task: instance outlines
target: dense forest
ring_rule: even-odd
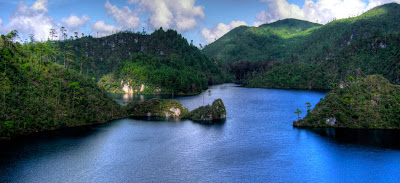
[[[195,46],[184,38],[174,30],[169,30],[165,31],[161,28],[149,35],[144,32],[139,32],[135,33],[130,31],[120,32],[106,37],[98,38],[94,38],[90,36],[79,38],[72,38],[54,42],[60,48],[59,63],[95,79],[101,87],[110,92],[136,92],[156,94],[193,94],[198,93],[207,88],[209,84],[223,83],[228,77],[223,73],[216,63],[210,60]]]
[[[5,36],[1,34],[0,43],[0,80],[1,84],[0,137],[7,137],[47,130],[98,123],[102,123],[119,118],[125,115],[124,109],[104,93],[105,92],[97,87],[96,82],[72,69],[68,69],[56,63],[57,45],[49,41],[44,43],[38,42],[26,43],[28,44],[13,43],[13,39],[18,35],[18,31],[13,31]]]
[[[105,122],[127,116],[126,110],[106,95],[106,91],[117,92],[132,92],[185,95],[190,94],[195,94],[207,89],[208,85],[226,81],[227,76],[223,74],[217,63],[210,60],[196,47],[191,44],[174,30],[165,31],[160,28],[150,35],[144,33],[122,32],[102,38],[94,38],[90,36],[83,36],[79,38],[77,34],[73,37],[68,38],[63,27],[59,30],[65,35],[59,40],[53,40],[56,33],[55,29],[50,30],[52,38],[45,42],[37,42],[32,34],[30,42],[21,43],[14,40],[18,37],[18,31],[13,31],[7,35],[1,35],[0,44],[1,97],[0,126],[0,137],[10,137],[40,131]]]
[[[307,116],[304,119],[294,122],[294,126],[305,127],[329,127],[352,128],[400,128],[400,86],[391,84],[384,77],[377,75],[373,75],[365,77],[349,77],[346,82],[328,93],[326,97],[319,102],[313,110],[308,110]]]
[[[310,89],[331,89],[350,76],[354,76],[361,71],[367,75],[376,74],[381,74],[394,84],[400,84],[400,21],[400,5],[396,3],[391,3],[374,8],[359,16],[345,19],[335,20],[325,25],[318,25],[298,20],[289,19],[263,25],[259,27],[239,27],[233,30],[215,42],[205,47],[203,51],[209,58],[220,59],[227,71],[235,75],[236,80],[243,82],[248,87],[281,88]],[[233,54],[239,51],[248,54]]]

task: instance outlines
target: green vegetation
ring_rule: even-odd
[[[226,70],[235,75],[237,80],[242,82],[249,87],[308,89],[332,89],[341,81],[345,80],[350,76],[360,76],[361,72],[368,75],[375,74],[381,74],[394,84],[400,84],[400,66],[399,62],[400,52],[400,5],[396,3],[391,3],[374,8],[359,16],[333,21],[325,25],[320,26],[298,20],[284,20],[258,27],[239,27],[233,30],[215,42],[205,47],[204,52],[207,56],[224,61]]]
[[[232,30],[213,43],[204,47],[203,51],[208,57],[226,62],[247,61],[254,61],[263,60],[270,57],[276,57],[282,54],[285,50],[287,39],[294,34],[307,30],[311,28],[320,26],[321,25],[305,21],[293,19],[286,19],[269,24],[262,25],[259,27],[251,27],[241,26]]]
[[[375,128],[382,129],[400,129],[400,86],[390,84],[389,81],[382,76],[378,75],[372,75],[367,77],[359,78],[350,77],[346,83],[342,83],[340,86],[328,93],[324,100],[318,103],[313,110],[308,112],[307,116],[303,120],[295,121],[293,125],[299,127],[328,127],[351,128],[364,128],[371,129]]]
[[[196,121],[204,123],[208,123],[221,122],[226,118],[226,110],[223,101],[220,99],[215,100],[212,105],[202,106],[190,112],[180,102],[175,100],[159,99],[152,99],[146,101],[130,103],[126,107],[127,112],[128,116],[137,117],[168,117],[187,118]]]
[[[18,35],[18,31],[13,31],[6,36],[2,35],[0,41],[0,81],[1,85],[0,132],[0,137],[11,137],[41,131],[106,122],[115,119],[127,116],[126,108],[122,107],[105,95],[105,91],[125,92],[127,88],[132,92],[168,94],[196,94],[206,89],[208,85],[225,81],[226,76],[220,70],[217,65],[206,58],[204,54],[175,31],[171,30],[165,31],[160,29],[149,35],[142,33],[122,32],[103,38],[94,38],[90,36],[79,38],[77,33],[74,38],[67,39],[66,31],[64,27],[59,30],[63,33],[62,41],[35,42],[33,34],[30,37],[32,42],[21,44],[13,41]],[[171,111],[170,106],[175,104],[174,102],[152,101],[163,107],[167,107],[169,111],[167,115],[187,115],[188,111],[182,106],[178,106],[179,111]],[[147,108],[141,105],[139,108],[135,107],[134,113],[142,115],[140,107]],[[56,34],[57,30],[50,29],[52,40]]]
[[[126,106],[126,111],[127,109],[128,116],[141,117],[146,117],[144,116],[152,117],[150,116],[157,117],[186,117],[189,113],[188,109],[183,106],[180,102],[175,100],[159,99],[152,99],[150,100],[146,100],[146,101],[130,103]]]
[[[94,38],[90,36],[77,39],[58,41],[55,44],[60,48],[61,52],[57,57],[60,64],[84,74],[91,78],[95,78],[99,86],[110,92],[133,92],[149,94],[196,94],[207,88],[209,84],[213,84],[225,82],[227,77],[219,68],[217,64],[208,59],[199,49],[190,43],[174,30],[169,30],[165,31],[161,28],[148,35],[141,33],[135,33],[127,31],[118,33],[102,38]]]
[[[297,109],[295,113],[298,115],[298,120],[302,119],[300,117],[300,114],[303,112],[301,110]]]
[[[111,99],[104,95],[102,90],[97,87],[95,82],[71,69],[66,69],[58,64],[54,63],[58,47],[50,42],[42,43],[39,42],[26,44],[13,43],[12,39],[17,36],[17,31],[6,36],[1,35],[0,42],[0,86],[1,96],[0,119],[0,137],[10,137],[40,131],[57,129],[67,127],[78,126],[98,123],[102,123],[125,116],[124,109]]]
[[[210,105],[204,106],[202,106],[194,110],[189,113],[189,119],[196,121],[203,122],[201,123],[206,123],[223,122],[223,121],[226,117],[226,109],[222,100],[220,99],[216,99],[210,107]]]

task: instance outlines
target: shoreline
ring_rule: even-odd
[[[104,122],[99,122],[95,123],[87,124],[72,126],[62,127],[60,128],[48,129],[40,131],[34,131],[26,133],[15,135],[17,136],[7,137],[0,137],[0,143],[10,141],[12,141],[20,138],[32,136],[41,135],[48,133],[55,132],[53,131],[58,131],[70,129],[82,127],[87,127],[99,125],[104,124],[106,124],[113,121],[121,119],[130,118],[128,117],[123,117],[114,119]]]

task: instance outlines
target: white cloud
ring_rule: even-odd
[[[369,0],[369,3],[367,9],[368,10],[380,5],[388,3],[395,2],[400,3],[400,0]]]
[[[96,22],[91,24],[91,30],[96,36],[98,33],[102,36],[111,34],[114,31],[119,30],[121,29],[113,25],[108,25],[103,21],[98,21]]]
[[[294,4],[290,4],[285,0],[262,0],[268,4],[268,9],[257,14],[256,15],[256,19],[259,20],[253,24],[256,26],[266,23],[273,22],[282,19],[289,18],[293,18],[307,20],[313,22],[326,23],[334,18],[340,19],[360,14],[367,9],[367,3],[361,0],[319,0],[314,3],[312,0],[306,0],[302,8]],[[373,1],[380,1],[378,0],[370,0]]]
[[[32,8],[36,10],[42,10],[47,12],[48,0],[38,0],[33,4]]]
[[[48,39],[49,35],[49,31],[52,27],[58,29],[59,25],[51,16],[47,16],[47,7],[48,3],[47,0],[38,0],[30,7],[26,5],[23,0],[19,2],[16,9],[10,17],[7,25],[0,26],[0,33],[5,34],[9,33],[12,30],[18,30],[22,37],[26,36],[30,34],[34,34],[37,41],[38,40],[42,40],[44,41]]]
[[[148,25],[153,29],[157,29],[161,27],[167,29],[172,28],[176,29],[181,32],[184,32],[192,29],[196,27],[198,19],[204,19],[205,16],[203,11],[204,7],[200,6],[195,6],[195,0],[140,0],[139,6],[140,11],[144,11],[149,13],[148,21]],[[139,0],[130,0],[129,3],[138,3]]]
[[[140,27],[140,20],[138,16],[134,13],[133,13],[129,7],[125,6],[121,9],[120,10],[117,6],[113,5],[107,0],[105,4],[105,7],[107,14],[112,16],[116,22],[120,25],[122,29],[127,29],[131,28],[135,29],[139,27]]]
[[[69,16],[71,17],[66,18],[62,18],[61,21],[63,23],[66,25],[67,29],[73,30],[77,30],[80,27],[84,27],[90,21],[90,17],[89,19],[88,15],[84,15],[80,18],[74,15]]]
[[[203,37],[207,43],[211,43],[218,39],[231,30],[239,26],[243,25],[247,25],[246,22],[242,21],[232,21],[229,25],[222,23],[220,23],[216,26],[210,29],[204,28],[202,29],[201,33]]]

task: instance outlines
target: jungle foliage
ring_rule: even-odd
[[[400,86],[390,84],[387,79],[380,75],[372,75],[365,77],[349,77],[346,82],[328,93],[324,100],[318,103],[314,109],[308,112],[307,116],[304,119],[294,122],[294,126],[305,127],[329,127],[352,128],[386,128],[384,129],[400,128]]]
[[[14,43],[12,40],[14,36],[9,34],[8,36],[1,35],[0,42],[0,90],[1,94],[0,117],[0,137],[9,137],[41,131],[48,130],[99,123],[103,123],[124,116],[124,109],[110,98],[105,95],[103,90],[99,89],[93,80],[71,69],[67,69],[54,62],[56,56],[58,47],[49,41],[44,43],[36,42],[22,45],[18,42]]]
[[[72,39],[55,42],[60,48],[59,63],[95,79],[101,87],[110,92],[123,92],[122,88],[126,84],[132,88],[132,91],[140,92],[141,85],[145,85],[145,90],[141,93],[186,94],[191,94],[198,93],[207,88],[208,84],[215,84],[225,82],[227,77],[221,70],[216,63],[207,58],[198,48],[184,38],[174,30],[169,30],[165,31],[161,28],[148,35],[145,33],[127,31],[100,38],[95,38],[88,36],[77,39]],[[74,55],[76,61],[68,61],[69,55]]]

